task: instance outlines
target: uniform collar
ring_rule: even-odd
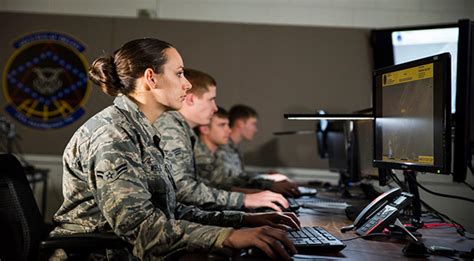
[[[238,150],[238,146],[233,142],[232,138],[229,137],[228,142],[227,144],[229,144],[227,145],[233,149]]]
[[[196,149],[198,149],[205,153],[207,155],[214,155],[216,154],[212,152],[207,146],[202,139],[198,138],[197,141],[195,150]]]
[[[150,136],[151,137],[156,134],[156,132],[154,128],[150,123],[143,112],[139,109],[138,105],[125,95],[118,95],[114,100],[114,104],[119,110],[127,112],[125,117],[129,117],[132,122],[136,122],[139,123],[140,127],[144,129]]]
[[[183,125],[186,132],[189,136],[190,137],[195,140],[198,140],[198,138],[195,132],[194,131],[186,121],[183,115],[177,111],[169,111],[168,113],[171,115]]]

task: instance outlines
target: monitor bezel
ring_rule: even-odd
[[[450,174],[451,166],[451,81],[451,55],[447,53],[431,56],[401,64],[386,67],[374,70],[373,73],[373,94],[374,114],[375,118],[373,124],[373,144],[374,148],[373,153],[373,166],[379,168],[393,169],[410,170],[420,172],[427,172],[439,174]],[[386,73],[414,67],[430,63],[441,63],[442,69],[442,75],[434,73],[434,82],[443,82],[442,86],[445,86],[441,93],[443,94],[441,98],[442,102],[442,120],[441,124],[442,128],[442,139],[443,139],[441,147],[443,163],[442,165],[424,165],[413,163],[390,162],[378,159],[377,154],[378,150],[377,149],[378,144],[377,139],[380,138],[377,129],[377,118],[381,118],[383,117],[381,104],[377,101],[380,94],[378,90],[377,91],[376,80],[377,76]],[[441,75],[441,80],[438,79]]]

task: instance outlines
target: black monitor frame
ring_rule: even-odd
[[[377,29],[371,30],[370,38],[370,42],[373,49],[374,65],[374,69],[383,68],[389,66],[394,65],[394,54],[392,40],[391,36],[393,32],[404,31],[422,30],[435,29],[440,29],[458,27],[458,23],[446,23],[448,24],[425,25],[416,26],[400,27],[389,28],[383,29]]]
[[[471,167],[474,151],[474,127],[470,125],[474,122],[474,28],[473,21],[467,19],[463,19],[455,23],[432,25],[404,27],[381,29],[371,30],[370,41],[373,49],[374,65],[374,69],[394,65],[393,48],[391,36],[391,32],[398,31],[432,29],[458,27],[459,29],[456,83],[456,100],[455,108],[456,112],[452,116],[452,126],[454,131],[452,169],[453,181],[457,182],[461,182],[465,181],[467,173],[467,168]]]
[[[373,163],[374,167],[390,169],[397,169],[444,174],[449,174],[451,169],[451,127],[450,122],[451,110],[450,101],[451,91],[450,84],[451,86],[450,70],[451,66],[449,53],[437,55],[397,65],[387,67],[375,70],[373,74],[373,99],[375,120],[374,123],[374,148]],[[382,108],[382,93],[377,87],[377,76],[390,72],[397,71],[430,63],[434,63],[434,99],[433,103],[435,107],[435,123],[434,129],[435,141],[434,145],[436,150],[435,155],[441,154],[441,163],[438,162],[432,165],[427,165],[412,163],[406,163],[381,160],[382,151],[381,130],[378,126],[377,121],[383,118]],[[436,110],[436,107],[441,103],[441,109]]]
[[[467,167],[471,165],[474,146],[474,127],[472,125],[474,121],[474,63],[474,22],[467,20],[459,20],[458,56],[457,87],[456,108],[456,112],[454,116],[454,131],[453,174],[453,181],[458,182],[465,182],[467,171]]]

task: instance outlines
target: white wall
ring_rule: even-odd
[[[164,19],[230,22],[241,23],[323,26],[377,28],[399,26],[456,22],[459,18],[474,18],[474,1],[470,0],[131,0],[4,0],[0,0],[0,11],[85,15],[128,17],[137,17],[140,9],[145,10],[152,17]]]

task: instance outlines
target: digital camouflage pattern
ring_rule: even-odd
[[[233,142],[230,137],[226,145],[220,145],[216,151],[216,156],[219,164],[223,164],[228,171],[233,175],[237,176],[241,176],[249,178],[254,178],[260,174],[256,172],[246,171],[244,165],[242,154],[237,145]]]
[[[192,206],[186,206],[176,201],[175,186],[170,175],[171,165],[164,164],[163,141],[160,135],[139,110],[136,104],[124,96],[118,96],[112,105],[98,113],[77,130],[65,149],[63,157],[63,188],[64,202],[53,218],[57,226],[49,235],[54,236],[84,232],[95,232],[112,231],[133,245],[133,254],[143,260],[158,259],[178,249],[197,250],[222,250],[222,243],[231,231],[230,226],[239,227],[243,213],[234,211],[206,212]],[[207,226],[202,224],[211,224],[216,226]],[[228,226],[227,228],[217,226]]]
[[[207,210],[224,209],[239,209],[243,208],[244,193],[232,192],[211,187],[203,180],[197,176],[193,149],[198,137],[179,112],[172,111],[163,113],[154,125],[162,136],[163,149],[166,156],[165,160],[169,162],[173,167],[173,177],[177,187],[177,198],[180,202],[191,205],[195,205]]]
[[[198,176],[199,176],[209,184],[216,187],[229,190],[233,187],[255,188],[260,189],[270,189],[273,183],[272,181],[261,179],[253,179],[254,175],[250,175],[244,171],[238,172],[239,169],[235,163],[240,163],[240,161],[235,160],[226,160],[226,157],[217,157],[216,153],[214,153],[199,139],[194,149],[196,161],[196,167]],[[229,159],[231,159],[235,155],[230,155]]]
[[[225,164],[225,166],[232,174],[236,176],[243,175],[252,176],[257,174],[255,173],[246,173],[244,168],[242,155],[236,144],[229,137],[227,145],[220,145],[216,151],[216,157],[220,160],[222,164]]]

